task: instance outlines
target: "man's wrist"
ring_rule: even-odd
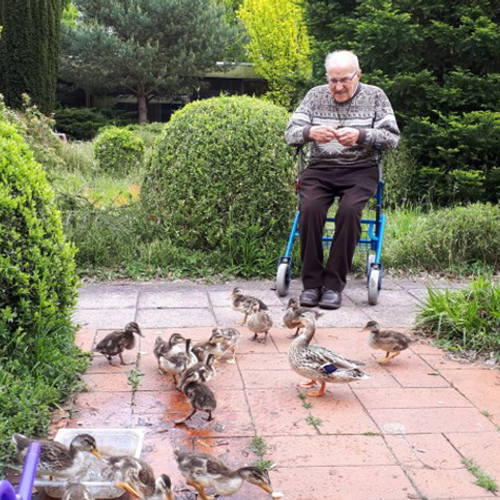
[[[312,127],[312,125],[306,125],[303,130],[303,137],[305,142],[309,142],[313,141],[313,140],[310,135],[310,131]]]
[[[360,145],[361,145],[366,142],[367,133],[366,129],[358,129],[359,134],[355,144]]]

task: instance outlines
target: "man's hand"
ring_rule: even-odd
[[[354,128],[345,127],[335,131],[335,135],[339,143],[345,146],[353,146],[359,138],[359,130]]]
[[[337,132],[335,129],[338,127],[334,126],[313,126],[309,131],[309,135],[311,139],[318,143],[327,143],[332,141],[336,136]]]

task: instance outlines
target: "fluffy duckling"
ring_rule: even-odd
[[[309,312],[315,315],[315,319],[318,319],[323,314],[300,306],[299,300],[295,298],[290,298],[287,307],[287,309],[283,318],[283,321],[286,327],[291,330],[296,329],[296,331],[293,337],[297,337],[301,328],[302,328],[302,324],[300,320],[300,316],[305,312]]]
[[[241,312],[245,314],[242,324],[246,323],[249,312],[249,308],[254,302],[258,303],[261,310],[268,310],[268,306],[264,302],[257,298],[249,295],[244,295],[239,287],[235,287],[230,297],[233,310]]]
[[[80,434],[73,438],[70,444],[69,448],[63,444],[55,441],[47,440],[37,440],[28,438],[20,434],[13,434],[12,441],[16,448],[17,456],[19,463],[23,463],[26,457],[30,443],[35,441],[41,444],[40,456],[37,470],[39,474],[60,477],[72,477],[85,466],[86,453],[90,453],[100,458],[95,439],[90,434]]]
[[[207,453],[186,452],[176,449],[174,453],[180,471],[185,478],[188,485],[192,486],[197,490],[200,500],[209,500],[210,498],[204,490],[209,487],[215,491],[217,495],[226,496],[232,495],[240,489],[245,480],[253,484],[258,486],[267,492],[273,495],[273,498],[279,498],[282,496],[273,493],[269,476],[266,470],[262,470],[255,467],[243,467],[235,470],[230,468],[221,460]]]
[[[169,338],[168,342],[164,341],[160,335],[155,340],[155,345],[153,351],[153,353],[157,359],[158,365],[158,369],[160,373],[167,373],[166,369],[164,367],[166,357],[170,354],[171,355],[185,351],[186,340],[181,334],[177,333],[173,333]]]
[[[178,386],[180,388],[191,382],[198,382],[207,383],[211,381],[215,376],[216,372],[214,367],[215,357],[213,354],[208,354],[205,361],[200,361],[192,366],[182,373]]]
[[[112,363],[112,357],[118,355],[122,365],[126,364],[123,358],[122,354],[125,349],[130,350],[134,348],[136,344],[136,342],[134,334],[144,337],[137,323],[135,322],[130,322],[125,326],[124,330],[119,330],[111,332],[102,339],[92,351],[102,353],[108,360],[111,365]]]
[[[160,475],[155,481],[153,469],[144,460],[129,456],[112,456],[104,459],[104,461],[111,469],[118,482],[116,486],[124,489],[136,497],[151,500],[173,500],[172,485],[170,478],[165,474]]]
[[[315,325],[316,321],[314,315],[308,312],[301,315],[301,322],[304,327],[303,331],[291,344],[288,354],[289,362],[294,371],[300,375],[310,379],[309,383],[301,384],[302,387],[313,387],[319,379],[321,385],[319,390],[313,393],[309,393],[308,396],[321,397],[325,392],[326,383],[347,383],[362,379],[367,379],[371,378],[359,369],[359,365],[355,362],[335,353],[324,347],[310,344],[315,332]]]
[[[78,483],[70,483],[66,488],[62,500],[94,500],[93,496],[87,487],[82,484]]]
[[[232,364],[236,364],[235,352],[237,344],[241,337],[241,333],[237,330],[233,328],[214,328],[212,331],[212,337],[217,344],[221,353],[222,358],[226,353],[231,352],[233,357],[226,362]]]
[[[164,372],[172,375],[175,385],[178,385],[178,380],[182,373],[198,362],[198,359],[194,353],[191,339],[186,339],[185,350],[181,352],[176,352],[176,349],[170,350],[162,359],[161,367]]]
[[[259,305],[257,302],[253,302],[250,306],[250,311],[247,323],[247,327],[254,333],[254,337],[250,340],[254,341],[257,340],[264,343],[267,341],[267,337],[269,330],[273,325],[273,322],[267,310],[261,310]],[[258,339],[258,334],[263,332],[265,336],[263,340]]]
[[[386,351],[386,357],[379,361],[381,364],[385,364],[390,360],[398,355],[409,347],[411,343],[411,339],[404,334],[400,332],[392,330],[380,330],[379,324],[374,321],[369,321],[362,331],[370,331],[369,340],[369,344],[371,348]]]
[[[212,412],[215,411],[217,405],[214,392],[205,383],[199,382],[188,382],[180,388],[189,400],[192,407],[192,412],[185,418],[175,422],[177,424],[182,424],[188,420],[198,411],[203,411],[208,413],[207,421],[211,421],[213,419]]]

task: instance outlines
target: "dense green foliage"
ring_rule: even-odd
[[[94,154],[101,170],[119,176],[125,175],[132,171],[141,167],[143,161],[145,148],[143,140],[135,135],[132,131],[127,130],[117,127],[108,127],[99,134],[94,143]]]
[[[43,169],[34,159],[33,155],[14,125],[4,119],[5,110],[0,111],[0,382],[0,462],[9,454],[8,440],[14,430],[31,434],[47,432],[50,406],[62,401],[73,389],[78,375],[86,365],[74,343],[74,328],[71,323],[71,313],[76,300],[77,281],[74,258],[75,248],[65,240],[60,213]]]
[[[118,90],[132,91],[138,98],[139,123],[147,122],[147,103],[156,95],[172,96],[188,91],[198,75],[215,67],[217,61],[224,60],[225,47],[231,40],[233,30],[227,23],[225,6],[211,0],[130,0],[126,2],[119,0],[98,0],[91,2],[84,0],[74,0],[80,12],[75,29],[66,29],[62,46],[64,73],[66,78],[87,90],[101,86]]]
[[[439,344],[454,350],[468,350],[492,352],[500,352],[500,287],[497,281],[480,276],[464,290],[429,290],[428,297],[417,319],[418,326],[431,332],[437,339]]]
[[[22,94],[27,93],[44,113],[50,113],[55,108],[55,97],[59,59],[61,16],[64,2],[60,0],[3,0],[2,5],[2,16],[3,32],[0,44],[0,56],[3,88],[1,90],[5,95],[6,102],[10,106],[18,108],[22,106]]]
[[[415,154],[420,171],[414,189],[410,194],[412,201],[419,201],[422,194],[440,203],[463,199],[484,200],[498,200],[498,180],[494,189],[488,189],[492,180],[490,172],[497,167],[498,156],[493,153],[498,149],[496,141],[499,133],[498,119],[494,113],[498,108],[500,97],[500,13],[497,0],[481,0],[453,2],[423,0],[416,2],[405,0],[363,0],[359,2],[347,2],[343,0],[306,0],[305,4],[310,36],[314,37],[314,66],[316,82],[324,82],[324,57],[329,51],[341,48],[353,50],[359,57],[364,80],[382,87],[390,98],[411,151]],[[465,195],[471,185],[473,194]],[[466,136],[466,145],[460,142]],[[485,152],[478,152],[485,145]]]
[[[90,108],[64,108],[56,110],[54,117],[58,131],[67,134],[68,138],[80,140],[89,140],[94,138],[97,134],[100,128],[109,124],[109,120],[102,111]]]
[[[172,239],[184,247],[209,251],[219,249],[233,262],[245,261],[244,252],[272,254],[271,249],[276,249],[275,258],[285,237],[296,202],[293,186],[293,173],[292,150],[284,145],[283,132],[289,117],[285,110],[274,105],[250,97],[223,97],[194,102],[178,111],[167,125],[148,166],[141,197],[147,210],[158,219],[158,223],[165,228]]]
[[[453,273],[460,272],[469,272],[486,267],[496,271],[500,271],[500,206],[478,203],[462,207],[447,208],[425,212],[421,210],[396,212],[389,214],[388,225],[385,236],[383,261],[386,267],[407,270]]]

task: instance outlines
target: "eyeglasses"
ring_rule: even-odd
[[[343,85],[345,85],[352,81],[358,71],[356,69],[350,77],[346,77],[339,79],[332,78],[328,78],[328,74],[327,73],[327,78],[330,84],[331,84],[335,86],[339,83]]]

